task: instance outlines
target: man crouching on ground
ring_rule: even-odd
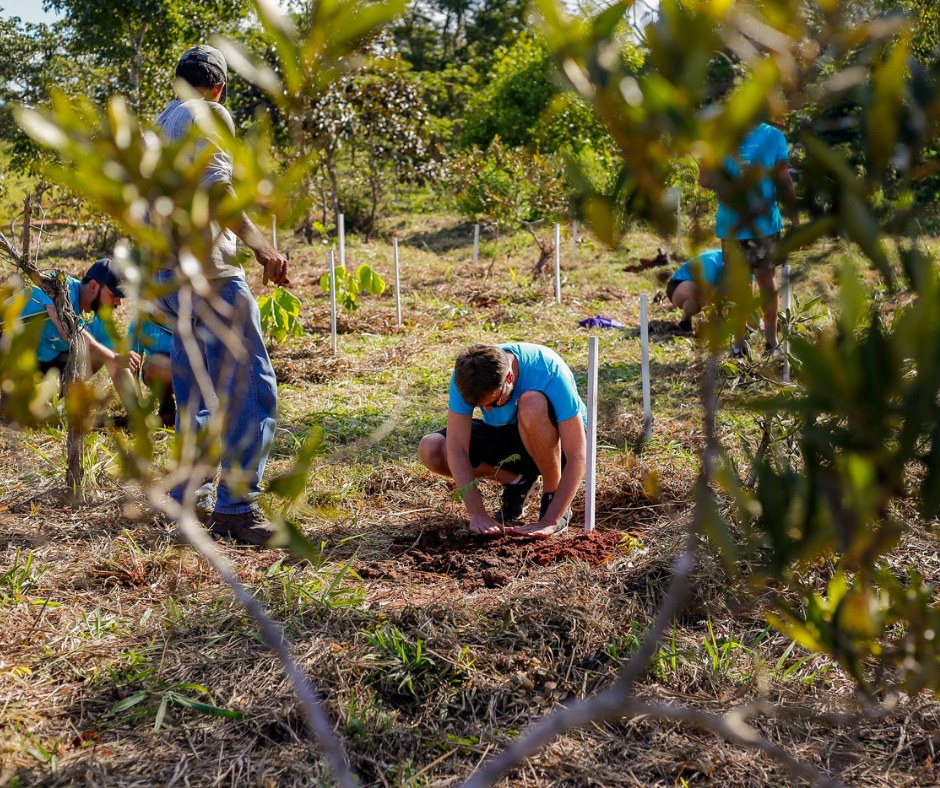
[[[571,503],[584,476],[586,460],[586,408],[577,391],[574,376],[567,364],[551,349],[531,343],[509,343],[496,346],[476,344],[459,353],[450,385],[447,427],[424,437],[419,446],[419,458],[430,471],[453,478],[457,489],[462,491],[472,533],[490,537],[503,533],[504,527],[522,519],[527,494],[540,474],[544,483],[538,522],[504,529],[511,534],[542,538],[565,532],[572,516]],[[503,485],[499,510],[491,518],[486,511],[474,480],[488,477]],[[481,409],[482,419],[472,418],[475,406]]]

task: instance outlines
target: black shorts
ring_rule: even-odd
[[[751,271],[772,271],[781,260],[775,260],[775,250],[780,238],[780,232],[773,235],[758,238],[738,239],[723,239],[721,243],[723,255],[726,261],[733,254],[738,253],[748,265]]]
[[[540,473],[535,462],[526,450],[521,438],[517,423],[499,427],[489,426],[479,419],[472,419],[469,451],[469,459],[472,467],[476,468],[484,464],[509,470],[515,473],[520,473],[527,478],[536,478]],[[446,437],[447,431],[446,427],[436,432]],[[506,460],[516,454],[518,459]]]
[[[537,478],[540,474],[537,464],[525,448],[518,427],[518,422],[499,427],[490,426],[479,419],[473,419],[471,425],[471,433],[469,451],[469,458],[471,467],[476,468],[483,464],[503,468],[522,475],[529,479]],[[551,422],[556,428],[559,423],[552,403],[548,401],[548,414]],[[446,437],[447,431],[446,427],[436,432]],[[564,469],[566,459],[562,451],[561,464]],[[507,460],[514,455],[518,455],[518,459]]]
[[[672,301],[672,298],[677,288],[681,282],[689,280],[678,280],[672,279],[667,283],[666,290],[666,294],[667,300]]]
[[[58,369],[60,373],[64,373],[65,368],[69,360],[69,351],[63,351],[51,360],[38,362],[39,370],[43,375],[53,368]]]

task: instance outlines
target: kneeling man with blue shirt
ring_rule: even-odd
[[[579,395],[572,371],[557,353],[546,347],[529,343],[509,343],[500,345],[475,344],[458,355],[450,386],[447,427],[424,437],[419,446],[419,458],[430,471],[453,478],[458,490],[464,491],[463,500],[470,518],[470,532],[484,536],[500,535],[506,526],[522,520],[527,495],[540,474],[543,488],[538,521],[506,528],[506,533],[543,539],[566,531],[572,515],[571,503],[584,476],[586,461],[586,408]],[[487,512],[474,480],[482,478],[493,479],[502,485],[501,506],[491,517]],[[479,419],[472,418],[476,407],[482,412]]]
[[[103,322],[98,313],[102,307],[117,309],[125,298],[121,279],[111,258],[104,258],[91,265],[81,280],[69,276],[67,282],[69,298],[73,310],[79,319],[78,328],[85,336],[92,370],[96,371],[104,365],[119,389],[134,384],[128,373],[137,373],[142,358],[134,351],[123,356],[118,354]],[[28,301],[21,314],[21,320],[44,320],[36,352],[39,369],[43,374],[54,368],[63,373],[71,351],[66,340],[51,298],[38,286],[33,286]]]

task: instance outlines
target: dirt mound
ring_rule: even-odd
[[[568,561],[576,561],[597,567],[625,554],[620,545],[624,534],[619,531],[596,531],[589,534],[575,528],[562,536],[546,540],[508,536],[488,539],[477,537],[462,529],[434,529],[423,531],[416,539],[412,536],[400,537],[395,543],[400,551],[391,559],[363,564],[358,571],[362,577],[398,580],[417,579],[414,575],[446,576],[488,587],[498,587],[526,574],[528,569],[537,566],[544,567]]]

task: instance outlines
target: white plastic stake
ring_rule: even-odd
[[[340,213],[338,219],[339,254],[340,266],[346,269],[345,238],[345,227],[344,214]]]
[[[571,255],[571,262],[573,268],[576,263],[577,257],[578,227],[578,222],[575,218],[572,223]]]
[[[782,265],[781,280],[781,288],[783,292],[783,309],[788,312],[791,308],[792,292],[790,278],[790,268],[789,264]],[[784,354],[783,371],[783,380],[786,384],[791,382],[791,371],[788,353],[789,349],[789,341],[784,341],[782,349]]]
[[[587,399],[586,403],[588,420],[587,431],[587,458],[585,478],[585,520],[584,529],[586,533],[593,531],[595,526],[596,480],[597,430],[597,388],[598,366],[598,337],[589,335],[588,358]]]
[[[329,249],[329,270],[330,292],[330,301],[331,309],[330,316],[331,338],[331,346],[333,355],[337,355],[337,309],[336,286],[336,270],[334,253],[333,249]]]
[[[648,440],[652,437],[652,420],[650,382],[648,314],[648,297],[643,293],[640,297],[640,322],[641,344],[642,374],[642,391],[644,422],[644,438]]]
[[[472,262],[474,266],[478,263],[479,253],[480,226],[478,223],[474,225],[473,241]]]
[[[560,250],[560,224],[556,223],[554,227],[554,258],[555,280],[555,297],[556,303],[561,303],[561,285],[560,262],[561,255]]]
[[[394,237],[393,243],[394,277],[396,314],[397,326],[402,326],[401,302],[400,283],[399,254],[398,239]]]

